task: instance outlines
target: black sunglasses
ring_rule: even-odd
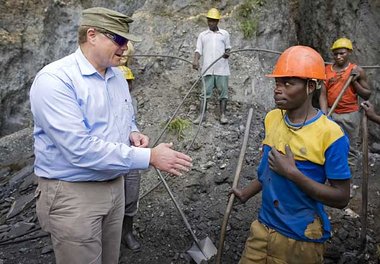
[[[126,45],[128,43],[128,39],[125,38],[121,36],[114,33],[113,33],[106,31],[98,31],[101,33],[111,40],[116,44],[121,47],[122,46]]]

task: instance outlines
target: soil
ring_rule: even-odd
[[[194,143],[190,146],[198,127],[190,122],[182,138],[170,132],[164,134],[160,142],[174,142],[176,149],[185,152],[192,156],[194,165],[191,171],[179,177],[167,177],[168,184],[196,235],[199,239],[210,238],[217,248],[222,223],[228,200],[228,193],[234,178],[242,144],[249,107],[254,109],[247,148],[240,176],[239,186],[245,186],[255,177],[260,153],[260,143],[263,138],[263,130],[262,123],[265,112],[254,105],[242,104],[238,102],[230,102],[228,109],[229,124],[221,125],[218,121],[218,102],[213,98],[209,104],[206,122],[202,124]],[[193,263],[186,252],[194,242],[175,206],[162,184],[151,190],[159,182],[155,170],[143,171],[142,176],[140,208],[135,220],[136,235],[142,243],[142,251],[133,253],[123,245],[121,246],[120,263],[146,264],[155,263]],[[352,182],[360,188],[353,188],[353,197],[346,210],[341,210],[328,208],[334,230],[333,238],[326,244],[326,263],[378,263],[379,259],[380,227],[378,219],[380,215],[380,180],[376,175],[380,168],[379,155],[370,153],[367,232],[367,246],[364,250],[360,249],[361,220],[355,214],[360,214],[361,202],[361,171],[359,166]],[[163,124],[177,107],[186,89],[173,93],[169,92],[171,101],[163,97],[159,86],[139,84],[147,88],[132,91],[139,104],[139,123],[142,131],[151,137],[152,142],[158,136]],[[252,221],[256,219],[261,199],[259,194],[244,204],[235,203],[229,219],[222,258],[222,263],[238,263]],[[49,237],[32,238],[45,233],[37,231],[16,239],[25,239],[25,241],[12,243],[16,240],[3,236],[0,241],[7,241],[12,244],[0,245],[0,263],[14,264],[19,263],[35,264],[40,263],[55,263]],[[190,121],[197,116],[197,92],[192,92],[177,115],[181,118]],[[38,228],[34,204],[13,218],[2,222],[11,227],[22,221],[35,223]],[[12,187],[5,181],[1,186],[1,200],[17,197],[21,193],[19,185]],[[31,183],[29,187],[22,190],[23,194],[32,193],[36,183]],[[0,210],[6,213],[9,209],[9,205],[0,204]],[[155,110],[157,105],[166,105],[159,112]],[[214,263],[213,258],[208,263]]]

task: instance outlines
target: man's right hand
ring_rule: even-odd
[[[376,116],[375,109],[374,111],[374,107],[369,101],[365,101],[361,103],[361,105],[365,111],[367,116],[371,119],[375,116]]]
[[[244,204],[248,199],[249,198],[245,195],[244,190],[239,189],[239,188],[234,187],[232,188],[231,189],[228,194],[230,194],[228,195],[234,194],[236,198],[241,202],[239,203],[243,203]]]
[[[158,169],[174,175],[179,176],[183,174],[180,172],[188,172],[192,166],[192,159],[187,155],[172,149],[173,143],[162,143],[151,149],[150,164]]]
[[[353,76],[352,81],[352,83],[358,80],[360,76],[360,73],[358,68],[356,67],[358,66],[354,67],[351,71],[350,75]]]

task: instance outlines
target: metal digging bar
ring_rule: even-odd
[[[245,154],[248,142],[249,134],[253,112],[253,108],[250,108],[249,111],[245,129],[244,137],[241,149],[237,166],[232,187],[233,188],[237,187],[239,180]],[[228,203],[223,220],[221,230],[219,243],[218,250],[216,258],[216,264],[220,264],[222,256],[224,244],[225,235],[229,218],[233,204],[235,196],[234,194],[231,194],[229,198]]]
[[[367,219],[368,197],[368,177],[369,173],[368,160],[368,128],[367,117],[365,113],[363,113],[362,122],[362,136],[363,160],[362,164],[363,168],[362,185],[362,208],[360,218],[362,227],[360,235],[361,245],[362,250],[366,249],[367,235]]]
[[[165,179],[157,168],[155,168],[156,172],[157,172],[160,179],[170,196],[182,218],[188,230],[192,236],[194,242],[190,249],[187,252],[197,264],[202,263],[202,261],[207,261],[217,253],[217,249],[209,237],[207,237],[201,240],[198,239],[192,229],[184,213],[177,202],[172,193]]]

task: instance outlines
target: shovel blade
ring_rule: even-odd
[[[206,237],[206,238],[199,241],[199,243],[200,249],[196,243],[193,243],[192,247],[187,251],[187,252],[197,264],[199,264],[203,262],[201,261],[206,261],[216,255],[217,251],[217,249],[209,237]]]

